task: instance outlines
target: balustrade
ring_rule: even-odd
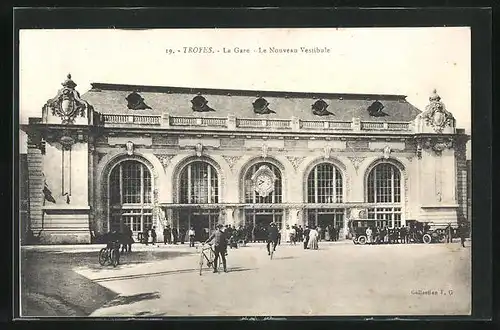
[[[150,125],[161,125],[161,115],[102,114],[105,124],[127,124]],[[168,116],[169,124],[171,126],[216,127],[228,127],[228,118],[196,117]],[[292,120],[282,119],[273,119],[237,118],[232,120],[236,123],[236,128],[259,128],[292,129]],[[334,130],[352,130],[352,123],[349,121],[308,120],[300,120],[296,119],[298,127],[307,130],[329,131]],[[410,131],[412,127],[410,122],[385,122],[361,121],[361,130],[394,131]]]

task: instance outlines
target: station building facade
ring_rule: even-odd
[[[384,220],[391,226],[400,226],[411,220],[458,223],[467,219],[467,170],[465,147],[468,138],[463,129],[457,129],[455,120],[435,91],[429,96],[429,104],[423,112],[410,104],[403,95],[308,93],[124,85],[95,83],[87,93],[80,95],[69,74],[58,93],[41,108],[41,117],[31,118],[22,128],[28,135],[28,151],[29,231],[43,243],[90,243],[91,237],[128,226],[136,233],[154,225],[161,240],[164,227],[182,228],[195,227],[196,232],[206,232],[219,223],[240,226],[264,226],[274,220],[285,235],[292,224],[325,226],[333,225],[340,229],[340,237],[346,236],[348,219],[364,218]]]

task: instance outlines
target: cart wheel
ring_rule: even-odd
[[[352,240],[355,245],[359,244],[358,243],[356,239],[357,238],[353,238]]]
[[[362,245],[366,244],[366,240],[367,240],[366,236],[359,236],[357,240],[358,242],[358,244]]]
[[[107,253],[106,248],[102,248],[99,252],[98,257],[99,263],[102,267],[103,266],[106,264],[107,260]]]
[[[431,243],[432,239],[431,235],[427,234],[423,235],[423,239],[422,237],[424,243],[427,244]]]

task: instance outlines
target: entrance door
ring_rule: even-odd
[[[195,232],[195,241],[204,241],[208,239],[208,235],[210,231],[210,228],[212,228],[210,221],[210,217],[209,215],[197,214],[193,214],[191,217],[191,226],[194,228]]]
[[[267,240],[267,229],[271,222],[275,222],[279,230],[283,229],[282,228],[283,210],[261,209],[253,209],[245,211],[245,225],[250,227],[253,231],[253,241],[263,241]]]
[[[209,238],[210,233],[214,230],[219,218],[219,210],[213,209],[203,209],[199,210],[193,209],[189,209],[187,210],[182,210],[179,214],[179,228],[181,228],[184,233],[187,233],[190,228],[193,227],[195,231],[195,241],[204,241]]]

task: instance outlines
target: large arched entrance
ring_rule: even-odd
[[[377,219],[375,226],[381,227],[385,226],[394,227],[400,227],[402,224],[402,190],[401,173],[400,169],[393,164],[388,162],[381,162],[374,166],[369,172],[366,184],[367,189],[366,194],[367,202],[379,204],[377,207],[368,208],[368,219]]]
[[[214,166],[203,160],[196,160],[185,165],[180,172],[178,198],[179,204],[190,204],[190,207],[178,209],[178,225],[179,235],[185,235],[189,228],[193,227],[195,231],[195,240],[199,241],[206,240],[209,234],[215,227],[219,221],[220,211],[218,207],[216,207],[219,202],[219,179],[218,174]]]
[[[345,209],[335,205],[343,202],[343,196],[344,192],[342,172],[333,164],[325,162],[313,167],[308,176],[307,181],[307,203],[314,206],[306,208],[306,215],[307,223],[310,227],[314,227],[318,226],[322,228],[321,234],[323,240],[325,237],[325,229],[328,228],[328,239],[335,240],[340,232],[344,227]],[[335,232],[335,237],[332,236]]]
[[[150,228],[153,224],[153,186],[151,173],[146,165],[139,161],[135,160],[124,160],[115,165],[110,172],[109,181],[109,226],[110,230],[123,231],[124,226],[128,226],[134,233],[138,233]]]
[[[283,208],[279,208],[273,207],[273,204],[281,204],[283,196],[283,188],[282,175],[280,169],[270,162],[258,162],[250,167],[246,172],[244,176],[244,181],[243,192],[245,207],[245,226],[252,228],[253,236],[255,240],[265,240],[267,228],[271,222],[275,222],[280,230],[282,228],[283,220]]]

